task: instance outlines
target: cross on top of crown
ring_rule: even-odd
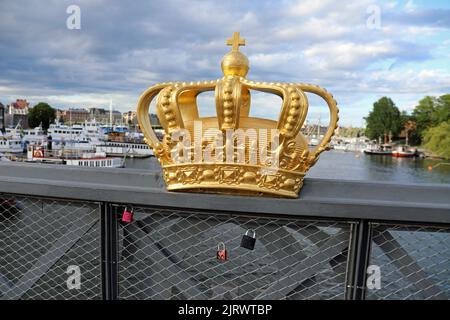
[[[225,44],[232,46],[232,51],[237,51],[239,50],[239,46],[245,46],[245,39],[241,38],[240,37],[240,33],[238,32],[234,32],[232,38],[227,39],[227,43]]]

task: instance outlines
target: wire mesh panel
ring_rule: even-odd
[[[379,267],[381,282],[379,288],[368,289],[366,293],[366,299],[450,299],[450,227],[425,227],[398,225],[373,224],[373,238],[370,264]]]
[[[119,298],[124,299],[344,299],[346,269],[351,225],[347,223],[324,222],[268,217],[259,217],[230,214],[203,213],[145,208],[134,208],[135,218],[131,224],[119,223]],[[253,251],[240,246],[242,237],[250,228],[256,232],[256,243]],[[217,247],[222,241],[227,251],[227,261],[217,260]],[[124,208],[118,208],[119,213]]]
[[[99,205],[91,203],[60,200],[51,200],[34,197],[26,197],[0,194],[0,299],[90,299],[101,298],[100,236],[99,211]]]

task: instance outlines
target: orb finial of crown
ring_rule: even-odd
[[[245,46],[245,39],[240,38],[240,32],[234,32],[232,38],[227,39],[227,45],[232,46],[231,51],[224,56],[221,63],[222,71],[225,76],[237,76],[244,77],[247,75],[249,68],[249,61],[247,57],[243,53],[239,51],[239,46]]]

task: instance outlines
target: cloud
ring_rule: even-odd
[[[169,0],[162,3],[154,1],[80,0],[75,3],[81,7],[81,30],[66,29],[67,8],[73,1],[0,1],[0,101],[6,103],[22,96],[32,102],[47,101],[59,107],[84,106],[106,106],[112,97],[115,105],[120,110],[132,109],[142,91],[154,83],[165,81],[194,81],[221,78],[220,60],[227,51],[225,39],[238,30],[248,43],[242,50],[250,59],[250,78],[261,81],[311,82],[322,86],[333,92],[341,107],[341,123],[359,125],[363,116],[368,113],[373,99],[384,93],[397,98],[400,106],[411,105],[411,97],[428,94],[441,94],[449,91],[448,45],[450,22],[450,10],[437,6],[422,7],[414,2],[407,4],[391,1],[381,3],[381,29],[369,30],[366,25],[368,7],[373,1],[261,1],[225,1],[217,2]],[[259,116],[276,116],[280,104],[260,93],[253,98]],[[201,107],[207,111],[214,110],[214,100],[205,98]],[[321,112],[311,111],[315,118]]]

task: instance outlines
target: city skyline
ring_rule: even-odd
[[[435,96],[450,92],[449,40],[450,4],[444,1],[366,1],[339,3],[328,1],[284,1],[280,2],[264,1],[209,3],[193,1],[188,7],[174,0],[163,3],[143,2],[126,5],[117,1],[99,1],[77,1],[81,14],[80,29],[67,29],[66,20],[70,15],[65,10],[73,3],[66,1],[49,1],[44,9],[41,2],[29,1],[25,3],[5,2],[0,3],[0,65],[0,101],[5,105],[18,98],[25,98],[33,105],[41,101],[47,102],[55,108],[84,106],[107,107],[111,98],[116,110],[123,112],[134,109],[139,95],[148,87],[158,82],[207,80],[221,78],[220,59],[229,50],[224,41],[235,31],[240,31],[248,44],[241,49],[250,59],[249,78],[258,81],[308,82],[318,84],[333,93],[340,107],[340,125],[361,127],[374,101],[383,96],[390,96],[400,109],[410,112],[422,97],[429,95]],[[280,107],[280,99],[256,93],[252,98],[254,116],[276,118]],[[309,121],[317,121],[320,115],[324,122],[327,113],[326,106],[311,98]],[[204,115],[213,115],[215,111],[213,94],[204,94],[199,100],[200,110]]]

